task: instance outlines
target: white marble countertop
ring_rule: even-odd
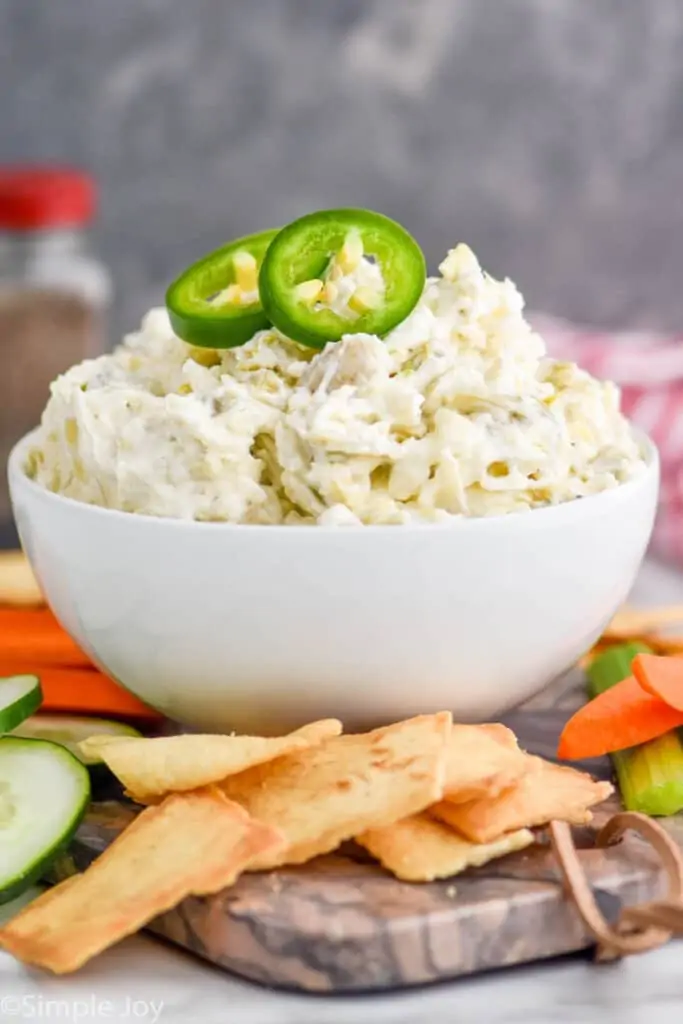
[[[468,980],[436,985],[395,995],[328,997],[273,993],[235,979],[152,939],[135,936],[107,952],[72,978],[53,978],[26,968],[4,953],[0,953],[0,1024],[31,1020],[70,1022],[86,1024],[97,1021],[144,1021],[165,1024],[336,1024],[442,1024],[469,1024],[547,1024],[551,1020],[563,1024],[680,1024],[683,1011],[683,944],[674,941],[661,950],[611,965],[594,965],[584,956],[498,972]],[[632,596],[635,603],[647,604],[683,601],[683,576],[653,564],[646,564]]]

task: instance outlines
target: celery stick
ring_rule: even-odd
[[[678,729],[647,743],[626,750],[615,752],[611,756],[625,809],[655,816],[668,816],[683,810],[683,748]],[[596,656],[587,670],[588,681],[587,690],[591,699],[631,675],[631,662],[638,653],[646,653],[650,650],[643,644],[623,644],[611,648]]]
[[[590,698],[592,699],[631,675],[631,663],[638,653],[651,653],[650,649],[641,643],[626,643],[611,647],[594,657],[587,670],[588,681],[587,690]]]

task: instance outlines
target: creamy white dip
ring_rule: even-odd
[[[441,277],[429,279],[415,311],[385,338],[353,333],[317,353],[271,330],[260,332],[241,348],[220,351],[193,349],[173,334],[164,308],[148,312],[140,329],[111,354],[79,364],[54,382],[37,443],[29,458],[28,472],[45,487],[83,502],[148,515],[239,523],[381,524],[500,514],[567,501],[617,486],[644,469],[640,451],[620,410],[618,389],[569,364],[547,358],[544,343],[523,318],[523,298],[510,280],[499,282],[483,272],[470,248],[459,244],[440,265]]]

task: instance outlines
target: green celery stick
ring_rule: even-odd
[[[652,653],[648,647],[640,643],[625,643],[611,647],[594,657],[587,670],[588,681],[587,686],[588,695],[592,699],[631,675],[631,663],[638,653]]]
[[[668,816],[683,810],[683,746],[678,731],[674,730],[661,737],[623,751],[614,752],[611,756],[625,809],[655,816]],[[588,681],[587,690],[591,699],[631,675],[631,662],[638,653],[650,653],[644,644],[623,644],[608,649],[594,658],[587,670]]]

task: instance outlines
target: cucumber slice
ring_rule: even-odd
[[[47,714],[40,714],[26,720],[12,732],[14,736],[32,739],[43,739],[64,746],[81,761],[88,766],[104,763],[99,755],[86,755],[79,748],[78,744],[83,740],[96,735],[110,735],[116,737],[141,737],[141,733],[132,726],[116,721],[93,717]]]
[[[90,780],[87,768],[62,746],[42,740],[3,736],[0,740],[0,904],[8,902],[19,895],[41,876],[57,853],[70,841],[88,805],[90,794]]]
[[[0,928],[6,923],[46,890],[47,886],[41,884],[30,886],[19,896],[0,906]]]
[[[42,692],[39,679],[34,675],[19,675],[0,679],[0,733],[10,732],[38,709],[42,701]]]

